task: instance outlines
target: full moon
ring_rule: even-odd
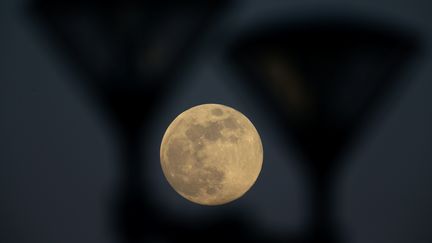
[[[206,205],[219,205],[228,203],[241,197],[252,187],[261,171],[263,159],[263,148],[259,134],[249,119],[237,110],[220,104],[203,104],[189,109],[177,116],[167,129],[163,137],[160,150],[161,168],[168,182],[181,196],[195,203]]]

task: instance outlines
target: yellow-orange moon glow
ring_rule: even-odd
[[[167,129],[163,137],[160,150],[161,165],[164,174],[170,185],[183,197],[193,202],[204,205],[220,205],[230,202],[239,198],[247,192],[255,182],[261,171],[263,159],[263,148],[259,134],[248,118],[235,109],[220,104],[204,104],[189,109],[177,116]]]

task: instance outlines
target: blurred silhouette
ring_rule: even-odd
[[[175,86],[177,77],[192,55],[199,38],[212,22],[226,6],[227,1],[190,1],[183,3],[176,1],[112,1],[108,3],[96,1],[55,1],[48,0],[35,2],[31,7],[32,15],[36,17],[77,68],[86,77],[80,80],[99,107],[104,110],[115,129],[124,159],[121,163],[122,175],[118,190],[120,194],[117,202],[115,224],[126,241],[131,242],[144,239],[149,235],[164,235],[165,230],[178,231],[172,234],[173,239],[181,239],[181,232],[190,230],[181,222],[165,216],[163,210],[155,206],[143,182],[143,170],[140,146],[142,132],[153,113],[155,107]]]
[[[396,82],[396,78],[418,51],[418,42],[412,33],[370,20],[341,17],[318,17],[284,23],[271,23],[242,36],[231,45],[230,61],[237,69],[246,83],[255,88],[271,110],[286,126],[286,131],[299,151],[306,170],[309,174],[311,193],[310,225],[302,238],[307,242],[342,242],[342,233],[338,231],[333,212],[332,184],[341,164],[340,157],[348,146],[353,136],[360,128],[374,106],[378,105]]]
[[[40,0],[31,6],[31,11],[84,77],[81,83],[112,124],[124,158],[120,163],[121,172],[114,221],[119,232],[125,242],[145,242],[151,239],[161,239],[170,242],[219,242],[229,240],[243,242],[337,242],[340,233],[335,226],[332,210],[331,193],[333,178],[340,164],[338,158],[370,109],[379,103],[380,99],[396,81],[395,77],[414,55],[417,45],[415,38],[402,30],[358,20],[338,19],[309,19],[304,22],[270,24],[236,40],[230,50],[230,61],[237,69],[248,86],[257,88],[258,94],[269,107],[287,126],[287,132],[295,141],[304,158],[305,167],[310,173],[312,191],[310,228],[298,234],[274,235],[257,227],[243,214],[232,212],[198,222],[175,217],[156,205],[145,185],[140,147],[142,131],[156,110],[157,105],[175,89],[178,78],[192,57],[202,35],[229,5],[227,1],[189,1],[182,3],[178,1],[112,1],[102,4],[98,1],[66,1]]]

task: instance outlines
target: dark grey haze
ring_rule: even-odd
[[[147,163],[148,183],[161,207],[179,217],[192,218],[214,217],[220,209],[197,207],[175,194],[165,181],[159,163],[159,147],[162,135],[171,120],[182,111],[200,103],[220,103],[236,108],[252,120],[262,138],[265,156],[263,170],[255,186],[238,202],[226,206],[222,210],[234,210],[245,213],[262,228],[272,232],[295,232],[302,229],[306,219],[306,183],[294,149],[290,150],[286,140],[279,134],[280,126],[265,118],[270,115],[251,94],[243,90],[227,67],[222,55],[224,41],[239,34],[244,27],[274,16],[310,14],[328,9],[366,14],[393,21],[417,30],[422,36],[425,48],[408,70],[400,77],[403,87],[395,92],[380,106],[376,115],[368,121],[367,127],[343,159],[345,164],[337,180],[336,199],[337,216],[349,243],[421,243],[432,242],[432,176],[432,54],[429,47],[432,43],[432,4],[423,0],[350,0],[332,1],[241,1],[218,22],[216,26],[206,37],[191,65],[181,78],[183,82],[160,106],[149,124],[151,133],[143,134],[142,152]],[[27,1],[2,0],[0,4],[0,242],[15,243],[44,243],[51,242],[74,243],[96,243],[121,242],[115,235],[108,211],[116,190],[119,154],[115,134],[75,80],[86,78],[76,73],[39,27],[25,12]],[[218,38],[220,32],[227,34],[224,38]]]

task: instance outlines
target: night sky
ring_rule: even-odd
[[[270,235],[298,234],[306,229],[308,214],[308,178],[301,164],[301,158],[291,139],[282,132],[284,124],[274,119],[273,111],[262,104],[262,98],[247,87],[248,82],[237,82],[240,78],[227,59],[228,46],[246,31],[266,21],[311,16],[328,12],[352,16],[371,17],[413,30],[422,44],[421,50],[397,76],[398,84],[376,105],[352,144],[344,152],[341,165],[335,178],[334,211],[343,242],[358,243],[421,243],[432,242],[432,148],[432,54],[430,48],[432,41],[432,27],[431,2],[422,0],[367,0],[321,1],[237,1],[221,14],[194,45],[195,51],[188,62],[176,76],[176,85],[167,85],[160,91],[161,99],[150,113],[146,113],[145,127],[139,131],[143,178],[141,182],[147,189],[147,196],[163,211],[180,222],[201,222],[234,212],[245,217],[253,228]],[[0,5],[0,242],[21,243],[75,242],[90,243],[126,242],[116,228],[113,206],[118,196],[122,155],[119,148],[119,140],[109,116],[105,114],[90,93],[78,83],[91,79],[72,65],[41,24],[28,12],[29,1],[1,0]],[[182,198],[167,183],[160,168],[159,147],[165,129],[176,116],[186,109],[202,103],[219,103],[233,107],[246,115],[254,124],[260,134],[264,149],[263,169],[256,183],[244,197],[232,203],[218,207],[207,207],[194,204]],[[161,236],[148,234],[143,242],[172,242]],[[145,218],[146,224],[151,225],[154,217]]]

